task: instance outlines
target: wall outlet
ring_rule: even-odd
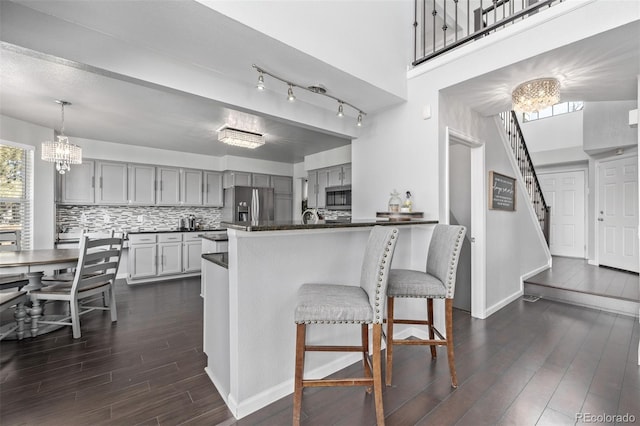
[[[103,222],[106,224],[110,223],[111,220],[110,215],[106,214],[104,214],[103,217]]]
[[[138,223],[143,223],[144,221],[144,215],[138,215],[137,217]]]

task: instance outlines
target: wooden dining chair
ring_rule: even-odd
[[[18,230],[4,230],[0,232],[0,252],[9,251],[21,251],[21,232]],[[7,275],[3,274],[0,278],[0,290],[11,288],[20,288],[28,284],[28,280],[25,274],[13,274]]]
[[[384,425],[384,414],[382,396],[382,356],[381,351],[382,325],[384,321],[384,302],[389,270],[398,236],[398,229],[394,227],[375,226],[369,236],[364,255],[359,286],[330,284],[303,284],[298,292],[294,318],[296,325],[296,353],[294,387],[293,424],[299,426],[300,420],[303,388],[323,386],[365,386],[369,394],[373,388],[377,425]],[[365,377],[337,379],[304,379],[304,368],[305,354],[309,351],[362,352]],[[306,325],[361,324],[361,346],[319,346],[306,344]],[[373,344],[372,363],[369,357],[369,324],[373,327]]]
[[[70,308],[70,316],[57,321],[42,320],[38,323],[72,326],[74,339],[81,337],[80,322],[80,316],[96,310],[110,310],[112,323],[117,321],[117,315],[115,295],[115,280],[121,257],[123,238],[115,238],[91,239],[84,237],[81,241],[79,258],[73,281],[47,282],[47,286],[31,292],[31,297],[40,300],[57,300],[69,302]],[[80,301],[90,298],[96,298],[96,295],[109,298],[108,306],[80,304]]]

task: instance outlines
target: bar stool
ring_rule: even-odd
[[[382,324],[384,320],[384,300],[388,279],[388,274],[398,235],[397,227],[375,226],[370,233],[366,247],[361,271],[360,286],[325,284],[303,284],[298,292],[294,318],[296,325],[296,354],[294,388],[293,425],[299,425],[301,412],[302,392],[304,387],[335,386],[366,386],[369,394],[373,386],[377,425],[384,425],[384,415],[382,399],[382,362],[381,348]],[[305,351],[362,352],[364,368],[366,377],[343,379],[327,379],[307,380],[303,379]],[[308,324],[361,324],[361,346],[316,346],[306,345],[306,328]],[[369,338],[368,324],[373,324],[373,360],[371,365],[368,352]]]
[[[452,313],[457,268],[459,256],[466,231],[465,226],[437,225],[434,230],[430,243],[427,259],[426,272],[402,269],[391,269],[389,276],[389,282],[387,290],[387,338],[386,361],[386,385],[390,387],[392,379],[393,345],[431,345],[431,354],[433,359],[437,358],[436,345],[446,345],[452,386],[457,389],[457,379],[454,360],[453,331],[452,325],[453,321]],[[427,299],[427,320],[394,319],[394,301],[395,297],[410,298],[422,298]],[[394,324],[428,325],[429,339],[393,340],[393,328]],[[445,322],[446,338],[435,327],[433,323],[433,298],[445,299]]]

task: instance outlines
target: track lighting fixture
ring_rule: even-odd
[[[321,85],[304,86],[284,79],[254,64],[253,67],[259,73],[257,86],[255,87],[259,90],[265,90],[264,76],[265,74],[288,85],[287,98],[291,103],[296,100],[293,90],[294,87],[302,89],[312,93],[330,98],[338,102],[338,108],[337,117],[344,117],[344,105],[346,105],[358,112],[356,125],[361,128],[363,121],[363,116],[367,114],[359,108],[328,93],[325,87]]]
[[[293,87],[292,84],[289,84],[288,93],[287,99],[291,102],[294,102],[296,98],[294,95],[293,91]]]

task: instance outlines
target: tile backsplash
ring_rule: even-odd
[[[196,217],[196,221],[204,229],[216,228],[220,226],[222,208],[196,207],[126,206],[58,205],[56,209],[56,222],[58,230],[76,228],[84,228],[91,232],[107,231],[112,229],[119,230],[126,230],[143,227],[148,228],[154,227],[163,228],[177,228],[180,219],[193,215]]]

